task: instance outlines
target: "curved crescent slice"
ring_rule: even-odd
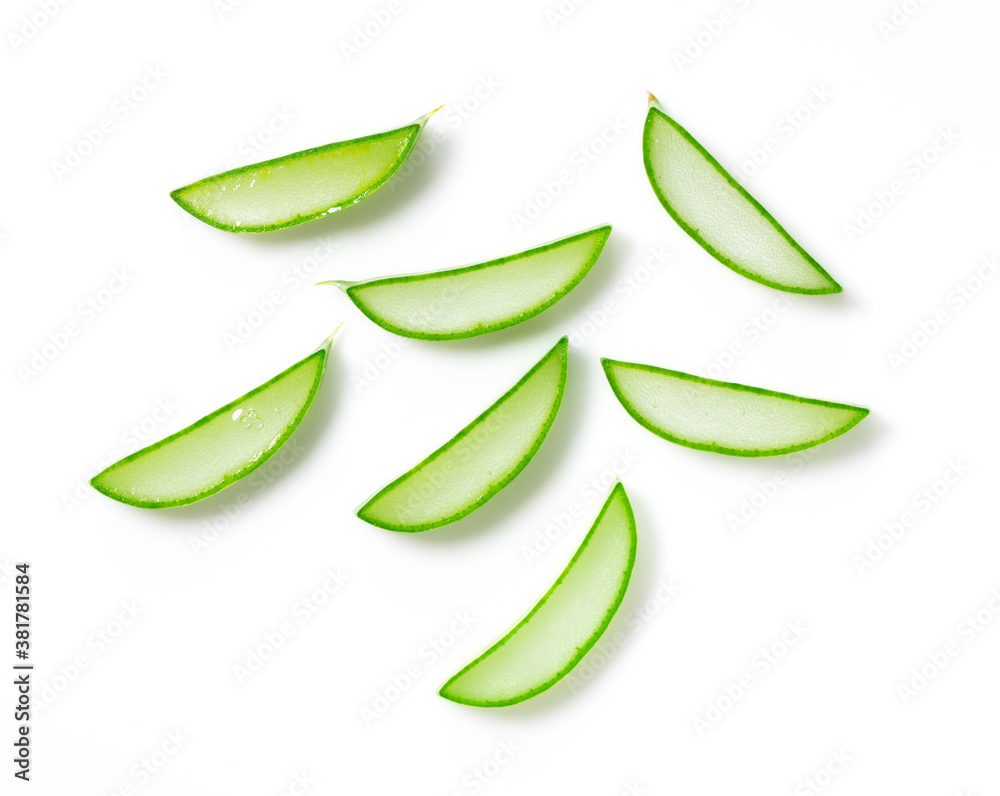
[[[749,386],[705,379],[692,375],[646,365],[602,359],[604,370],[615,395],[631,416],[646,429],[667,440],[695,449],[746,457],[773,456],[810,448],[829,441],[851,429],[869,414],[868,408],[805,398]]]
[[[501,707],[522,702],[548,689],[568,673],[584,656],[602,635],[621,603],[628,585],[636,554],[636,530],[633,512],[621,483],[615,486],[592,527],[564,571],[545,595],[515,627],[486,651],[452,677],[439,691],[441,696],[458,703],[482,707]]]
[[[264,384],[180,431],[122,459],[95,476],[90,483],[99,492],[118,501],[141,508],[166,508],[193,503],[225,488],[258,468],[285,443],[308,411],[322,380],[332,336],[318,350]]]
[[[568,357],[568,342],[565,336],[509,391],[452,439],[412,469],[382,489],[358,510],[358,517],[373,525],[389,530],[407,532],[425,531],[455,522],[483,505],[514,479],[540,448],[551,427],[560,406],[565,387]]]
[[[715,159],[679,124],[664,113],[651,94],[643,136],[643,153],[646,172],[657,198],[677,224],[717,260],[743,276],[773,288],[800,294],[824,294],[841,292],[842,288]]]
[[[363,282],[327,282],[342,288],[354,304],[371,320],[386,330],[402,336],[427,340],[454,340],[493,332],[527,320],[549,308],[572,290],[588,273],[596,262],[611,232],[611,226],[603,226],[516,254],[479,264],[451,270],[385,278]]]
[[[390,131],[326,145],[214,175],[173,191],[170,195],[182,208],[203,222],[230,232],[266,232],[307,222],[341,210],[360,201],[387,181],[409,155],[431,112],[409,125]]]

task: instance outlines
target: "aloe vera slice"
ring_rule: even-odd
[[[806,398],[749,386],[706,379],[680,372],[640,364],[602,359],[604,370],[613,391],[628,413],[644,428],[665,439],[695,449],[746,457],[774,456],[810,448],[832,440],[851,429],[869,414],[868,409],[850,405]]]
[[[90,483],[99,492],[123,503],[142,508],[167,508],[196,502],[227,487],[257,469],[285,443],[307,413],[322,380],[332,340],[332,335],[319,349],[265,383],[182,430],[116,462],[94,477]]]
[[[362,282],[331,281],[320,284],[332,284],[344,290],[352,302],[371,320],[386,330],[402,336],[427,340],[454,340],[489,333],[523,322],[546,310],[570,292],[588,273],[596,262],[611,232],[611,226],[601,226],[516,254],[467,267],[430,273],[391,277]]]
[[[564,336],[521,380],[453,438],[413,468],[379,491],[358,510],[358,516],[371,524],[389,530],[405,532],[425,531],[455,522],[486,503],[517,476],[539,449],[550,429],[560,406],[565,388],[568,358],[568,340]]]
[[[482,707],[501,707],[522,702],[548,689],[568,673],[586,654],[606,629],[621,603],[628,585],[636,554],[636,529],[633,513],[624,489],[619,482],[613,489],[592,527],[565,569],[549,590],[516,626],[481,655],[448,680],[439,691],[441,696],[458,703]]]
[[[643,153],[646,172],[657,198],[676,223],[712,256],[741,275],[773,288],[800,294],[824,294],[841,292],[842,288],[718,162],[682,127],[665,113],[652,94],[643,132]]]
[[[205,223],[230,232],[266,232],[304,223],[341,210],[362,200],[386,182],[410,154],[432,111],[411,124],[389,131],[351,140],[333,143],[225,172],[174,190],[170,195],[182,208]]]

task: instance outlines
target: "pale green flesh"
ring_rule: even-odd
[[[604,632],[621,602],[628,584],[635,558],[636,534],[633,514],[624,490],[619,483],[612,492],[596,521],[567,567],[548,592],[513,630],[453,677],[440,689],[441,696],[459,703],[485,707],[498,707],[522,702],[554,685],[576,665]]]
[[[733,178],[677,124],[655,106],[650,109],[644,134],[644,154],[648,174],[659,199],[676,221],[712,255],[734,270],[750,278],[776,288],[803,293],[837,293],[842,289],[819,265],[794,242],[766,210],[741,189]]]
[[[253,471],[283,445],[299,423],[313,400],[324,371],[329,348],[324,347],[266,383],[177,433],[129,456],[110,466],[91,480],[92,487],[118,501],[145,508],[163,508],[192,503],[218,491]]]
[[[597,259],[610,233],[610,227],[602,227],[511,256],[464,268],[434,273],[389,278],[349,285],[347,295],[371,320],[390,331],[401,335],[423,339],[457,339],[491,332],[528,319],[552,305],[573,288],[589,271]]]
[[[424,531],[454,522],[484,504],[517,475],[538,450],[550,428],[562,399],[567,371],[567,341],[564,337],[522,380],[451,440],[418,465],[381,490],[358,511],[358,516],[369,523],[389,530],[409,532]]]
[[[616,395],[628,412],[643,426],[662,437],[689,447],[740,456],[770,456],[805,449],[828,441],[852,428],[869,413],[864,408],[799,397],[752,387],[708,380],[682,373],[631,363],[602,360],[606,374]]]
[[[316,148],[213,176],[174,191],[171,195],[180,206],[206,223],[233,232],[264,232],[306,222],[333,213],[359,201],[385,182],[409,154],[422,128],[422,121],[393,131]]]

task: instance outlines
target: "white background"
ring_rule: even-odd
[[[836,751],[852,759],[823,793],[997,794],[999,628],[964,624],[1000,586],[996,521],[996,325],[1000,288],[989,281],[961,307],[952,292],[997,251],[998,10],[988,0],[914,1],[894,32],[890,2],[586,2],[578,7],[517,0],[497,5],[438,0],[363,3],[71,2],[47,13],[45,3],[14,0],[3,9],[4,169],[2,196],[4,460],[3,600],[12,601],[11,563],[28,559],[34,574],[35,752],[34,793],[233,793],[272,796],[310,779],[309,793],[805,793]],[[639,519],[639,561],[612,633],[624,640],[580,677],[520,706],[488,712],[438,698],[436,687],[519,618],[563,567],[601,504],[587,486],[621,456],[636,460],[622,477]],[[143,445],[181,428],[305,356],[344,319],[318,402],[295,436],[298,454],[263,490],[245,482],[189,508],[150,513],[109,501],[84,485],[107,462]],[[453,267],[509,253],[607,221],[615,230],[595,271],[559,306],[513,330],[454,344],[414,343],[403,348],[320,281]],[[375,530],[352,515],[362,500],[452,436],[565,334],[575,334],[566,399],[548,441],[518,480],[469,520],[413,537]],[[844,287],[842,296],[794,300],[729,272],[681,232],[654,199],[640,161],[646,89],[735,173],[769,137],[777,146],[743,182]],[[866,423],[803,460],[741,460],[680,448],[647,434],[616,404],[597,363],[601,355],[708,373],[751,384],[872,407]],[[169,190],[231,166],[402,125],[439,104],[418,166],[353,210],[282,233],[236,236],[193,221],[168,199]],[[906,705],[897,687],[951,641],[960,654]],[[295,632],[249,681],[233,673],[285,621]],[[856,558],[906,511],[917,523],[862,573]],[[575,502],[581,513],[543,555],[525,560],[540,531]],[[797,620],[807,632],[766,674],[755,657]],[[755,684],[706,732],[695,723],[744,674]],[[846,228],[897,179],[903,191],[862,235]],[[302,624],[302,602],[338,567],[349,580]],[[940,310],[949,320],[895,365],[890,357]],[[952,463],[969,469],[928,506],[918,498]],[[71,322],[80,332],[38,370],[31,360]],[[782,120],[818,89],[830,96],[795,129]],[[124,603],[140,615],[107,646]],[[390,19],[365,45],[357,31],[374,15]],[[393,705],[374,721],[363,715],[388,688]],[[735,533],[729,526],[745,500],[758,508]],[[936,141],[942,150],[927,170],[912,161]],[[2,659],[11,659],[12,607],[7,603]],[[446,635],[457,611],[473,618],[457,639]],[[185,739],[176,754],[156,754],[173,731]],[[95,147],[84,136],[107,117],[112,125]],[[420,675],[399,693],[390,687],[412,665]],[[102,293],[117,268],[128,284],[116,294]],[[531,201],[547,205],[528,225],[518,223]],[[281,300],[266,319],[252,313],[275,293]],[[547,186],[564,170],[571,178],[555,198]],[[506,742],[517,748],[503,766],[490,764]],[[662,248],[669,263],[652,273],[646,263]],[[138,777],[144,758],[160,764],[149,778]],[[428,642],[452,642],[432,663]]]

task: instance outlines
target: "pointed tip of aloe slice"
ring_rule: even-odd
[[[452,693],[450,687],[456,678],[456,676],[453,676],[438,688],[438,696],[458,704],[463,704],[461,700]]]
[[[190,212],[183,199],[183,192],[187,186],[183,186],[173,190],[169,193],[169,197],[180,207],[186,211]]]
[[[648,104],[650,108],[654,107],[662,110],[662,107],[659,101],[655,95],[648,91],[647,92],[647,98]]]
[[[432,116],[442,109],[444,106],[443,104],[432,110],[426,114],[418,118],[414,123],[417,124],[422,128]]]
[[[315,283],[315,286],[331,285],[338,288],[346,293],[349,288],[359,283],[358,282],[343,280],[327,280]]]
[[[322,350],[329,354],[332,343],[343,324],[342,321],[325,340],[320,345],[317,349],[317,351]]]
[[[825,295],[835,295],[843,293],[843,287],[831,276],[823,270],[818,265],[813,264],[821,274],[827,283],[825,286],[813,289],[801,289],[789,288],[779,285],[774,285],[780,290],[787,290],[790,292],[806,295],[822,296]]]

